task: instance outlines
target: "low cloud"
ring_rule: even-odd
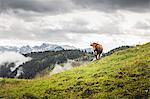
[[[1,52],[0,55],[0,65],[4,64],[5,63],[15,63],[17,66],[22,64],[23,63],[27,62],[27,61],[31,60],[31,58],[23,56],[22,54],[14,52]]]
[[[64,71],[69,70],[73,68],[72,63],[75,61],[71,60],[68,60],[67,63],[64,63],[63,66],[62,66],[58,64],[55,65],[54,68],[50,73],[50,75],[56,74]]]
[[[0,52],[0,67],[1,71],[0,69],[0,74],[2,74],[6,72],[11,72],[6,74],[10,74],[12,73],[22,64],[26,62],[31,60],[31,58],[30,57],[26,57],[19,53],[13,52]],[[17,76],[21,73],[21,71],[23,70],[19,69],[18,69],[16,77]],[[3,69],[4,67],[4,71]],[[12,75],[8,75],[10,76]]]

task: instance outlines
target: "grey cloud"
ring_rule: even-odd
[[[107,23],[100,27],[100,30],[99,30],[101,34],[110,34],[108,35],[117,34],[122,34],[120,30],[119,29],[119,25],[114,23]]]
[[[6,10],[4,11],[11,9],[18,11],[16,10],[21,9],[27,11],[32,11],[41,13],[42,12],[48,12],[53,14],[57,14],[61,13],[70,12],[72,7],[73,7],[71,2],[68,0],[0,0],[0,9],[2,10]]]
[[[111,18],[111,22],[107,22],[102,25],[104,26],[99,27],[98,30],[92,29],[87,26],[91,23],[86,22],[89,20],[79,19],[72,19],[72,21],[61,21],[58,25],[62,26],[60,27],[62,28],[54,28],[56,29],[46,28],[46,29],[40,26],[40,23],[44,23],[44,21],[42,21],[42,19],[41,15],[46,14],[46,17],[47,16],[51,15],[46,13],[48,13],[57,14],[69,12],[73,10],[74,9],[79,9],[77,10],[84,9],[90,10],[107,11],[113,11],[119,9],[124,9],[134,11],[146,11],[149,7],[149,2],[150,0],[71,0],[21,0],[0,0],[0,9],[7,12],[10,9],[14,12],[10,13],[6,13],[9,14],[11,18],[12,17],[17,17],[17,21],[14,21],[13,24],[8,31],[5,31],[3,24],[0,24],[0,34],[0,38],[4,38],[9,39],[13,38],[14,39],[22,39],[27,40],[25,39],[34,40],[50,40],[54,41],[59,40],[59,41],[63,40],[68,41],[66,40],[71,40],[67,37],[67,33],[85,33],[83,34],[90,33],[95,33],[99,34],[103,33],[108,34],[120,34],[123,32],[119,30],[119,26],[117,22],[112,20],[114,19],[110,16],[109,18]],[[149,29],[148,25],[144,23],[139,23],[134,27],[137,28]],[[19,20],[18,16],[12,14],[16,14],[20,16],[20,19],[23,19],[23,23],[17,23]],[[55,21],[54,23],[44,24],[45,28],[51,25],[55,25]],[[30,28],[31,26],[31,30],[25,27],[29,25]],[[49,20],[45,20],[46,23]],[[116,15],[117,17],[120,15]],[[36,17],[31,17],[34,16]],[[40,16],[39,18],[37,17]]]
[[[98,31],[96,30],[94,30],[87,27],[90,23],[83,19],[77,18],[74,19],[69,21],[60,21],[59,25],[63,28],[55,28],[47,27],[47,24],[41,23],[45,25],[42,26],[37,22],[37,24],[33,22],[34,23],[28,24],[27,23],[29,22],[21,23],[20,22],[13,24],[15,25],[10,25],[9,30],[5,30],[0,31],[0,38],[5,39],[14,39],[31,40],[42,40],[59,41],[70,41],[70,38],[66,35],[69,33],[93,33]],[[54,24],[55,23],[50,23],[49,26]],[[29,26],[32,29],[28,29]],[[38,21],[41,22],[40,19]],[[27,27],[28,26],[25,25],[30,25]],[[71,40],[73,40],[72,38]]]
[[[77,4],[75,5],[79,5],[81,8],[85,8],[95,10],[93,9],[100,11],[105,11],[109,12],[118,10],[122,9],[120,10],[128,10],[132,11],[141,12],[149,11],[150,5],[150,0],[71,0],[75,3]]]
[[[63,30],[62,31],[70,33],[92,33],[96,32],[96,30],[90,29],[87,27],[89,24],[86,20],[82,19],[73,19],[73,21],[65,22],[61,22],[63,27]]]
[[[110,12],[122,9],[124,10],[128,10],[132,11],[141,12],[149,11],[150,7],[150,0],[0,0],[0,9],[1,13],[3,10],[4,12],[11,9],[17,13],[18,14],[20,14],[21,13],[17,10],[22,10],[26,12],[27,13],[26,11],[31,11],[41,13],[58,14],[66,13],[71,12],[74,10],[79,10],[83,9],[90,10],[95,10],[99,11]]]
[[[62,21],[62,19],[59,23],[59,24],[61,28],[57,28],[51,29],[53,28],[47,28],[41,27],[41,29],[45,32],[57,34],[60,35],[58,34],[73,33],[93,33],[98,31],[90,28],[88,28],[88,26],[90,23],[88,21],[81,18],[73,18],[72,20],[68,21]],[[54,24],[52,23],[50,24],[49,25],[49,26]]]
[[[28,32],[28,33],[24,31],[20,32],[14,32],[13,30],[13,33],[10,33],[9,31],[1,33],[0,34],[0,39],[10,39],[23,40],[27,40],[42,41],[52,41],[53,42],[64,41],[71,40],[67,37],[66,33],[59,33],[53,32],[53,33],[49,31],[47,31],[41,30],[41,31],[30,33],[32,32]],[[32,36],[33,35],[35,36]]]
[[[136,23],[134,27],[134,28],[139,29],[146,30],[150,30],[150,20],[146,20],[145,22],[141,22],[141,21]]]

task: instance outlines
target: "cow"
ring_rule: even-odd
[[[101,44],[97,43],[93,42],[95,43],[91,43],[90,46],[92,46],[94,51],[94,54],[96,58],[96,60],[100,59],[100,56],[103,51],[103,48]]]

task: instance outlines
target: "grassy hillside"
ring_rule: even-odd
[[[122,98],[135,98],[139,99],[143,98],[147,99],[150,95],[150,43],[147,43],[147,44],[133,48],[130,48],[126,50],[115,53],[108,57],[106,57],[100,60],[92,62],[86,66],[78,67],[68,71],[58,74],[54,75],[51,77],[47,77],[40,79],[28,80],[6,79],[0,79],[0,97],[3,98],[11,98],[9,99],[18,98],[22,98],[26,99],[31,98],[36,99],[40,98],[47,99],[47,98],[54,99],[59,99],[63,98],[67,99],[69,98],[73,99],[80,98],[87,98],[94,99],[109,98],[113,99]]]

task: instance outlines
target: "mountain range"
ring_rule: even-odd
[[[73,46],[65,45],[60,45],[45,43],[42,44],[38,46],[30,46],[28,45],[19,47],[15,46],[0,46],[0,52],[4,52],[8,51],[13,52],[18,52],[22,54],[25,54],[33,52],[39,52],[50,51],[54,51],[69,50],[73,50],[78,49],[82,51],[91,52],[92,52],[92,48],[90,48],[80,49]]]
[[[13,46],[0,46],[0,52],[10,51],[14,52],[18,52],[22,54],[25,54],[33,52],[37,52],[52,51],[57,51],[64,50],[68,50],[73,49],[71,50],[76,49],[78,49],[73,46],[65,45],[60,45],[62,46],[54,44],[42,43],[44,44],[42,44],[38,46],[33,46],[33,47],[28,45],[19,47]]]

